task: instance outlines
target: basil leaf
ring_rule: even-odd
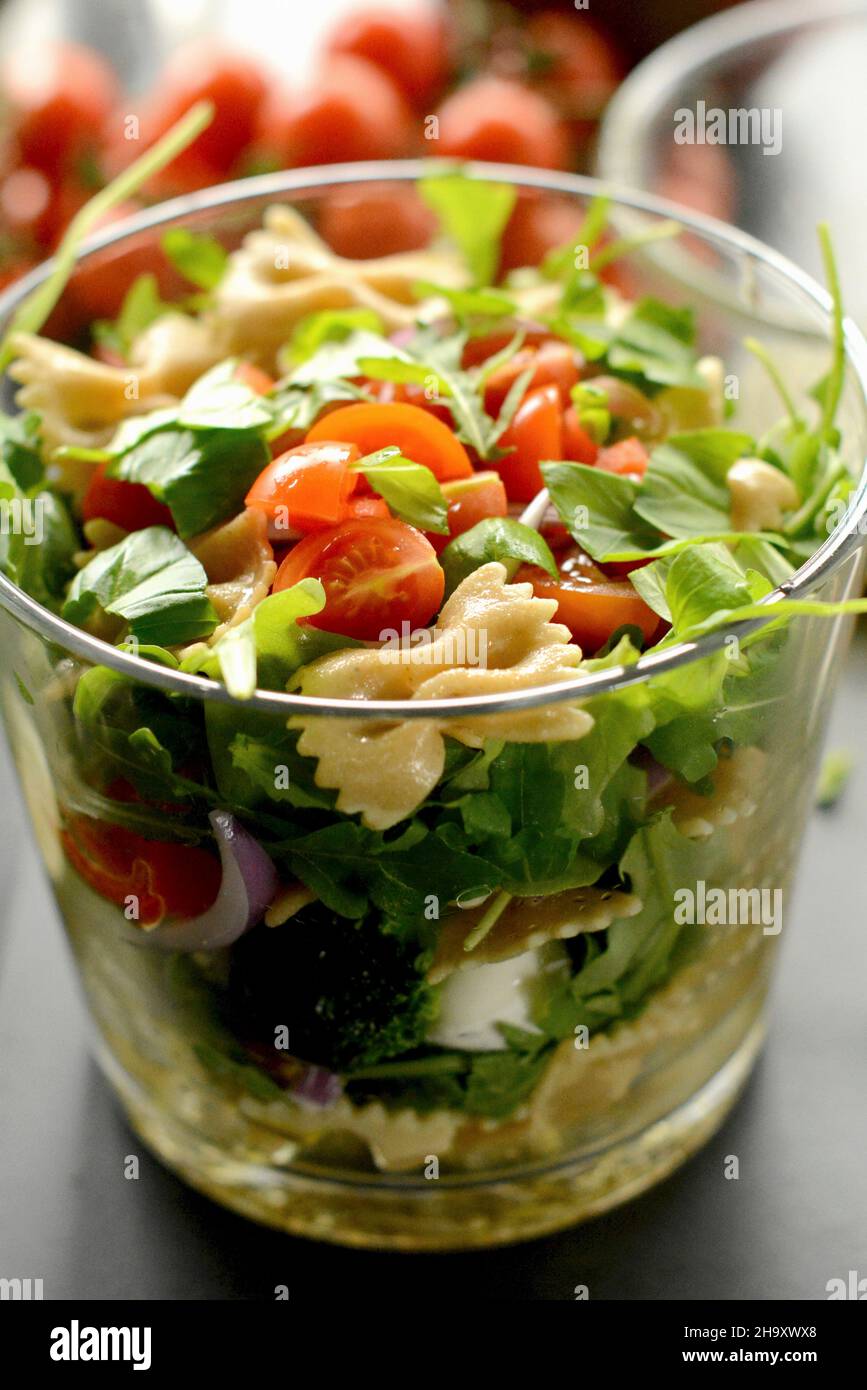
[[[351,465],[353,471],[362,472],[374,489],[386,502],[393,513],[405,521],[423,530],[448,535],[447,517],[448,503],[434,474],[430,469],[403,456],[397,448],[385,448],[365,457]]]
[[[132,533],[114,546],[97,554],[75,577],[62,611],[64,619],[83,627],[96,610],[125,619],[133,635],[141,641],[168,647],[208,635],[218,623],[217,615],[206,594],[207,576],[202,565],[173,532],[163,527],[150,527]]]
[[[439,557],[446,576],[446,594],[452,593],[462,580],[482,565],[495,560],[505,564],[510,578],[524,562],[544,569],[555,580],[558,576],[557,565],[548,545],[538,532],[518,521],[507,517],[491,517],[482,521],[450,542]]]
[[[239,511],[248,490],[269,459],[269,450],[259,434],[251,430],[221,428],[209,430],[171,429],[150,435],[109,465],[109,476],[146,485],[154,496],[169,506],[181,539],[197,535]]]
[[[42,482],[44,472],[39,445],[40,421],[39,416],[32,412],[9,416],[0,412],[0,459],[6,466],[13,480],[24,493]]]
[[[666,535],[677,538],[731,530],[731,499],[725,478],[734,461],[750,454],[755,446],[751,436],[720,429],[705,429],[675,435],[652,451],[648,468],[635,499],[635,513]]]
[[[518,314],[518,307],[516,301],[503,291],[493,288],[483,288],[467,290],[450,288],[427,281],[418,281],[413,287],[413,292],[419,296],[432,296],[445,299],[449,304],[458,320],[463,322],[471,318],[496,318]]]
[[[696,368],[696,357],[692,345],[695,333],[693,312],[689,309],[676,309],[652,298],[647,298],[639,302],[624,323],[618,328],[608,349],[607,360],[612,370],[637,378],[649,385],[680,385],[705,389],[706,385]]]
[[[558,514],[574,538],[591,557],[600,560],[624,550],[652,551],[662,537],[637,514],[636,505],[640,487],[633,480],[591,466],[570,462],[545,462],[540,465],[543,478]]]
[[[418,180],[417,186],[420,196],[438,217],[443,233],[458,246],[477,285],[488,286],[494,278],[499,260],[501,236],[516,202],[516,189],[510,185],[485,182],[468,178],[458,173],[435,175]]]
[[[211,236],[177,226],[165,232],[161,241],[163,251],[172,264],[188,281],[205,291],[214,289],[224,275],[229,256],[221,243]]]

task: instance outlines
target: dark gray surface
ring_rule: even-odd
[[[513,1249],[464,1255],[403,1257],[340,1251],[257,1229],[188,1191],[141,1149],[87,1055],[85,1022],[56,918],[9,774],[4,747],[0,775],[2,930],[9,938],[0,961],[0,1275],[43,1278],[46,1298],[270,1299],[277,1284],[287,1284],[292,1297],[333,1297],[336,1287],[351,1287],[359,1297],[429,1294],[430,1298],[570,1299],[577,1284],[588,1284],[591,1299],[823,1299],[827,1280],[854,1269],[867,1276],[867,1052],[865,1048],[867,759],[863,757],[837,810],[814,817],[803,858],[796,902],[784,929],[782,963],[776,983],[770,1043],[745,1097],[721,1132],[698,1157],[653,1193],[581,1228]],[[830,743],[863,749],[867,648],[864,632],[843,680]],[[140,1180],[122,1178],[123,1157],[141,1154]],[[728,1154],[739,1158],[739,1180],[723,1177]]]

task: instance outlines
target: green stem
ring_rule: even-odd
[[[463,949],[467,952],[471,951],[486,937],[506,908],[511,900],[513,895],[505,890],[501,890],[496,895],[477,924],[467,936],[463,944]]]

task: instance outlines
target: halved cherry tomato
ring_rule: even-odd
[[[400,629],[404,621],[412,628],[426,626],[442,602],[445,578],[429,540],[412,526],[391,518],[350,520],[334,528],[309,535],[291,550],[279,568],[272,591],[278,592],[309,576],[320,579],[326,591],[326,605],[322,612],[306,620],[314,626],[361,640],[377,640],[386,629]]]
[[[264,154],[278,160],[283,167],[396,157],[407,154],[414,143],[415,123],[401,93],[382,71],[358,57],[333,57],[304,91],[288,94],[279,83],[274,85],[260,112],[258,144]]]
[[[382,404],[404,403],[417,406],[441,421],[453,430],[453,418],[448,405],[439,400],[431,400],[426,396],[424,387],[417,383],[399,383],[383,380],[364,379],[359,380],[357,384],[362,385],[368,394],[373,396]]]
[[[119,95],[117,80],[113,71],[100,54],[91,49],[71,43],[40,44],[39,51],[11,54],[4,64],[2,79],[4,98],[11,110],[13,132],[24,163],[55,176],[99,140],[103,124]]]
[[[245,500],[246,506],[264,512],[271,522],[296,531],[309,531],[335,526],[350,514],[348,504],[363,475],[350,471],[349,465],[361,457],[359,449],[353,444],[330,440],[308,442],[284,453],[268,464],[250,488]]]
[[[563,415],[563,452],[566,459],[590,465],[596,464],[599,453],[599,447],[588,432],[580,423],[578,413],[574,406],[569,406]]]
[[[405,457],[429,468],[440,481],[471,476],[473,470],[467,451],[449,427],[421,407],[403,403],[381,404],[359,403],[343,407],[322,417],[307,434],[307,443],[336,439],[356,444],[363,456],[389,446],[398,446]]]
[[[507,429],[500,438],[499,447],[513,450],[496,461],[496,467],[502,478],[511,501],[530,501],[544,485],[539,468],[540,461],[562,459],[562,410],[559,391],[556,385],[550,384],[531,391],[526,395]]]
[[[97,893],[122,907],[131,894],[138,898],[137,924],[144,927],[157,925],[165,916],[190,918],[206,911],[215,901],[221,884],[222,872],[219,860],[199,847],[147,839],[123,827],[77,814],[69,819],[61,835],[64,850],[73,867]]]
[[[275,379],[262,369],[247,361],[240,361],[237,365],[234,372],[233,377],[258,395],[268,395],[275,385]]]
[[[628,580],[611,579],[582,551],[576,547],[559,561],[560,577],[556,582],[543,569],[533,566],[522,566],[515,577],[517,581],[530,581],[537,597],[557,600],[558,605],[555,620],[565,624],[583,650],[592,653],[599,650],[616,630],[626,624],[640,628],[646,642],[650,640],[659,625],[659,617],[641,598]]]
[[[391,514],[387,504],[382,498],[374,496],[352,496],[347,504],[346,517],[358,519],[389,518]]]
[[[436,98],[448,78],[448,31],[443,17],[423,10],[405,14],[389,8],[370,7],[351,13],[342,19],[327,46],[331,53],[352,55],[369,61],[389,76],[413,103],[423,106]]]
[[[99,518],[109,521],[127,531],[141,530],[151,526],[164,526],[174,529],[174,523],[170,509],[155,498],[146,486],[106,476],[107,462],[97,464],[82,502],[82,517],[85,522]]]
[[[595,463],[597,467],[620,475],[642,478],[648,466],[649,456],[646,447],[637,437],[632,436],[600,450]]]
[[[510,390],[518,378],[531,367],[534,371],[525,390],[529,391],[549,383],[557,386],[563,406],[568,406],[570,389],[579,381],[580,373],[575,351],[566,343],[551,340],[536,347],[523,347],[489,376],[485,385],[484,399],[487,412],[496,418]]]
[[[549,168],[568,168],[570,155],[566,132],[555,110],[542,96],[513,81],[487,76],[474,79],[448,97],[438,111],[439,137],[436,143],[436,153],[441,156],[497,162],[506,162]]]
[[[466,479],[459,479],[442,485],[442,490],[448,502],[447,522],[449,530],[448,536],[428,532],[428,538],[436,551],[440,553],[453,538],[469,530],[479,522],[489,517],[506,516],[508,512],[508,503],[505,486],[499,474],[494,471],[481,471]]]
[[[413,188],[396,185],[367,188],[350,186],[337,190],[326,197],[318,223],[319,232],[337,255],[351,259],[365,259],[420,249],[428,245],[436,226],[436,218]]]

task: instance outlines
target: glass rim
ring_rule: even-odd
[[[502,694],[423,700],[383,700],[333,699],[258,689],[248,700],[237,700],[221,682],[164,667],[92,636],[48,610],[0,572],[0,605],[38,634],[73,655],[166,692],[289,716],[336,716],[355,719],[421,719],[490,716],[588,698],[650,679],[720,651],[732,635],[742,639],[763,626],[767,619],[742,620],[698,639],[640,656],[634,664],[583,673],[570,680]],[[256,176],[191,193],[148,208],[87,241],[78,259],[82,263],[106,248],[180,218],[288,194],[297,195],[336,185],[412,181],[448,168],[488,182],[506,182],[547,192],[591,198],[603,194],[619,207],[677,221],[695,234],[764,265],[797,289],[830,322],[832,298],[810,275],[748,233],[659,197],[598,178],[510,165],[418,159],[327,165]],[[769,609],[783,599],[806,596],[838,570],[863,544],[867,506],[867,460],[846,512],[834,531],[798,570],[763,601]],[[852,367],[867,411],[867,341],[848,316],[843,322],[847,363]],[[6,320],[26,296],[47,277],[53,264],[48,260],[0,294],[0,323]]]
[[[813,0],[751,0],[750,5],[742,5],[708,16],[668,40],[642,60],[618,87],[602,116],[596,160],[597,176],[606,184],[609,178],[642,190],[642,156],[647,147],[641,133],[649,131],[648,113],[656,110],[689,76],[697,77],[724,58],[731,58],[739,49],[772,38],[855,19],[867,19],[865,0],[829,0],[818,10]]]

